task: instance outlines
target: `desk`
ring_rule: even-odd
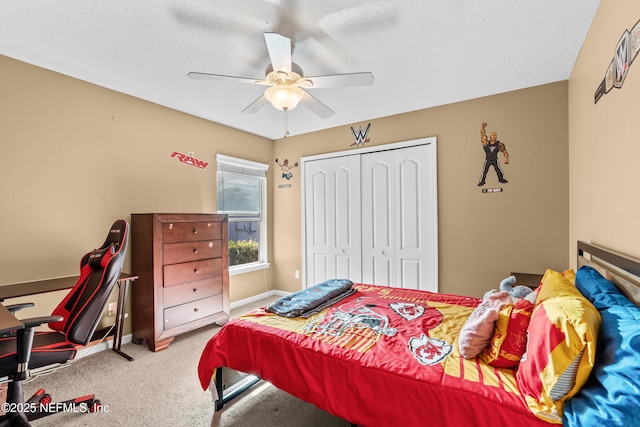
[[[6,307],[0,304],[0,335],[14,331],[14,330],[23,329],[24,327],[23,323],[16,318]]]
[[[13,298],[69,289],[73,288],[77,283],[79,276],[70,276],[59,278],[42,280],[30,282],[24,282],[0,286],[0,302],[8,298]],[[126,300],[130,283],[139,277],[126,273],[122,273],[117,281],[118,289],[118,297],[116,319],[114,326],[115,331],[114,336],[113,350],[130,361],[134,359],[121,350],[121,345],[124,323],[124,314]],[[10,321],[9,315],[18,324],[12,329],[20,329],[24,326],[5,308],[0,309],[0,332],[3,332],[4,323]]]

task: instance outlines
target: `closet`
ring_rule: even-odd
[[[303,216],[304,286],[308,287],[331,278],[347,278],[355,282],[432,291],[437,292],[437,202],[436,137],[303,158]]]

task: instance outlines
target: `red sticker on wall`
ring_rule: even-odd
[[[205,169],[209,164],[209,163],[195,158],[191,152],[187,155],[174,151],[170,157],[179,159],[178,160],[182,163],[197,167],[201,169]]]

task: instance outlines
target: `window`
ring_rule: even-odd
[[[266,172],[269,165],[218,154],[216,158],[217,162],[217,204],[218,212],[228,214],[229,222],[229,265],[231,274],[240,273],[268,267],[267,259],[266,224]]]

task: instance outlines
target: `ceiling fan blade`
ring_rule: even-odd
[[[267,81],[260,79],[240,77],[223,75],[206,73],[196,72],[188,72],[188,77],[195,80],[222,80],[226,82],[255,84],[270,85]]]
[[[311,81],[311,86],[302,86],[308,89],[336,87],[365,86],[373,85],[374,77],[371,72],[359,72],[361,73],[338,74],[310,77],[306,77],[303,79]]]
[[[272,66],[274,71],[284,71],[288,73],[291,72],[291,41],[290,39],[276,33],[264,33],[264,35]]]
[[[317,115],[322,118],[327,118],[333,115],[334,111],[317,99],[305,91],[304,95],[300,102],[303,105]]]
[[[269,104],[269,102],[264,95],[262,95],[243,110],[240,112],[246,114],[251,114],[255,113],[263,107],[268,104]]]

